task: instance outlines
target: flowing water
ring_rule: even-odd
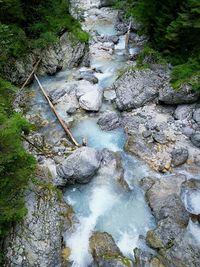
[[[148,230],[154,228],[155,224],[154,219],[146,202],[145,203],[144,193],[139,186],[139,181],[144,177],[149,175],[150,171],[142,162],[124,152],[124,146],[126,138],[125,134],[121,128],[110,131],[102,131],[97,124],[98,114],[81,113],[73,118],[73,127],[72,132],[80,143],[83,137],[87,139],[88,145],[97,149],[101,150],[105,148],[120,154],[124,171],[124,177],[129,186],[130,190],[123,190],[113,178],[112,171],[104,176],[104,171],[100,170],[90,183],[83,185],[77,185],[66,188],[64,195],[66,202],[72,206],[76,216],[76,221],[71,228],[67,232],[65,236],[66,247],[69,247],[71,252],[70,259],[73,267],[86,267],[91,263],[92,259],[89,250],[89,238],[94,230],[105,231],[112,235],[123,254],[133,259],[133,248],[138,247],[148,249],[145,245],[144,236]],[[97,52],[91,53],[91,68],[96,69],[95,75],[99,80],[98,86],[103,89],[107,89],[116,80],[119,69],[126,65],[127,59],[125,48],[125,36],[121,36],[117,45],[115,45],[114,53],[110,54],[108,52],[100,53]],[[36,84],[33,84],[32,88],[35,94],[31,101],[29,114],[39,113],[44,119],[48,120],[48,124],[40,130],[54,143],[62,136],[63,132],[61,128],[57,123]],[[45,88],[49,91],[72,84],[72,75],[77,69],[72,70],[64,70],[52,77],[44,77],[41,81]],[[96,31],[100,34],[109,35],[115,35],[116,31],[111,17],[110,19],[98,20],[90,21],[89,25],[84,26],[90,30]],[[111,103],[104,101],[101,111],[114,109]],[[130,55],[139,50],[137,46],[130,49]],[[60,116],[67,116],[60,110],[59,110]],[[67,117],[63,118],[67,120],[71,118]]]

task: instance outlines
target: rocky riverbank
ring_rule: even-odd
[[[23,95],[20,105],[16,104],[18,110],[28,104],[27,119],[37,127],[37,132],[33,132],[29,138],[30,143],[25,142],[26,148],[37,158],[40,169],[37,182],[33,183],[26,195],[28,213],[23,224],[16,226],[5,244],[7,261],[7,266],[50,266],[73,266],[74,254],[80,262],[85,262],[78,253],[73,252],[74,247],[84,253],[87,246],[90,253],[88,262],[90,267],[99,266],[155,266],[195,267],[200,265],[200,249],[199,238],[200,234],[199,215],[200,185],[200,112],[199,93],[194,93],[188,85],[183,85],[181,92],[174,91],[170,85],[170,67],[151,63],[149,69],[137,69],[135,59],[142,48],[147,37],[137,35],[137,24],[132,27],[129,43],[129,50],[125,49],[125,34],[128,28],[128,23],[123,21],[119,13],[106,7],[111,1],[72,1],[71,8],[73,15],[83,19],[82,27],[92,35],[88,50],[85,45],[71,42],[67,33],[62,36],[59,44],[51,47],[45,52],[38,74],[54,74],[58,69],[69,67],[56,76],[42,81],[52,101],[63,120],[72,126],[84,118],[95,120],[101,129],[108,135],[114,129],[123,128],[126,135],[125,150],[148,164],[149,168],[145,178],[141,171],[136,178],[145,192],[146,200],[155,218],[156,228],[152,229],[154,223],[145,222],[142,236],[135,230],[137,243],[132,245],[131,256],[125,256],[120,249],[120,242],[116,243],[110,233],[94,231],[97,218],[115,201],[125,192],[134,192],[137,198],[143,198],[143,192],[138,195],[137,182],[131,183],[132,172],[144,167],[129,165],[129,170],[123,163],[123,140],[112,141],[113,135],[109,138],[109,147],[100,151],[89,146],[78,148],[72,146],[50,112],[48,106],[35,85],[30,88],[32,93]],[[71,207],[65,203],[57,188],[65,189],[71,185],[91,183],[95,178],[97,182],[92,201],[91,214],[83,218],[90,226],[82,229],[81,216],[74,215]],[[5,70],[8,79],[15,83],[21,83],[27,78],[39,53],[38,50],[26,63],[21,61],[14,65],[15,71]],[[147,206],[144,221],[153,220]],[[117,193],[117,198],[109,193],[111,183]],[[97,139],[96,143],[101,143],[100,147],[106,148],[106,140]],[[88,133],[94,131],[86,125]],[[129,216],[137,217],[137,211]],[[87,267],[83,263],[76,266]],[[77,224],[82,233],[76,230]],[[83,140],[86,145],[90,140]],[[141,204],[139,212],[145,204]],[[136,248],[141,242],[143,246]],[[119,146],[116,142],[121,142]],[[138,223],[143,225],[143,221]]]

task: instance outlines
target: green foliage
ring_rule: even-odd
[[[35,48],[43,48],[52,43],[55,43],[60,35],[65,31],[69,31],[79,40],[83,42],[88,42],[88,35],[82,31],[80,25],[69,13],[69,6],[67,0],[48,0],[44,1],[40,0],[1,0],[0,3],[1,6],[0,11],[0,63],[2,64],[11,57],[20,57]]]
[[[182,84],[189,84],[192,86],[193,90],[200,90],[200,76],[199,63],[193,59],[189,59],[185,64],[177,65],[173,68],[172,75],[171,83],[174,89],[179,89]]]
[[[35,159],[24,150],[21,138],[22,132],[26,133],[29,131],[30,125],[21,116],[21,115],[12,111],[13,94],[16,89],[10,83],[0,79],[0,239],[4,237],[7,233],[7,232],[14,223],[22,219],[26,213],[23,196],[25,188],[27,187],[29,179],[33,176],[35,167]]]
[[[200,62],[199,58],[200,50],[200,2],[196,0],[136,0],[138,1],[130,0],[126,1],[122,0],[118,0],[116,5],[125,11],[127,16],[132,16],[141,22],[141,26],[140,33],[149,35],[150,40],[150,44],[152,48],[162,54],[161,58],[164,58],[173,65],[172,84],[175,88],[179,87],[183,83],[190,83],[195,91],[200,88],[197,84],[199,80]],[[144,58],[145,53],[153,53],[150,51],[144,51],[139,60]]]
[[[166,64],[167,62],[161,54],[161,53],[148,46],[145,46],[143,50],[139,55],[137,59],[137,64],[139,67],[144,66],[149,66],[150,63],[161,64]]]

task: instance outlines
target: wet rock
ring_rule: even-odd
[[[197,215],[200,214],[200,180],[192,179],[191,179],[184,182],[181,187],[181,197],[185,206],[185,207],[189,213]]]
[[[174,113],[174,117],[178,120],[183,120],[187,119],[188,120],[192,118],[193,108],[195,106],[191,105],[181,105],[177,107]]]
[[[146,251],[142,251],[141,249],[137,248],[135,249],[134,250],[134,255],[135,259],[134,266],[137,267],[165,267],[160,260],[155,256]]]
[[[148,69],[149,70],[129,70],[120,78],[115,82],[113,86],[116,91],[116,103],[119,110],[127,110],[135,108],[142,106],[146,103],[155,99],[158,95],[158,90],[161,85],[161,81],[162,79],[154,72]]]
[[[104,97],[106,101],[112,101],[116,98],[116,94],[115,90],[105,90],[104,93]]]
[[[146,192],[146,197],[151,208],[154,214],[157,219],[160,219],[160,211],[163,206],[165,206],[166,201],[170,195],[174,195],[174,194],[178,196],[180,195],[182,181],[183,183],[186,179],[187,178],[185,176],[180,174],[176,174],[174,175],[161,177],[161,178],[156,180],[152,187]],[[172,200],[172,206],[176,209],[175,203]]]
[[[83,95],[79,98],[79,103],[82,109],[89,111],[99,111],[100,107],[101,109],[102,101],[102,91],[99,90],[99,89],[95,89]]]
[[[66,93],[66,91],[62,88],[58,88],[60,89],[53,90],[53,91],[49,93],[49,96],[53,104],[56,104],[60,98],[64,96]]]
[[[159,100],[163,102],[164,103],[172,105],[175,104],[186,104],[193,103],[197,101],[200,95],[200,93],[198,92],[193,92],[190,86],[185,85],[178,91],[173,89],[169,86],[165,86],[160,89],[159,92]]]
[[[119,127],[119,117],[117,113],[113,111],[109,111],[104,113],[99,117],[99,118],[97,122],[97,123],[103,131],[104,130],[112,130],[118,127]]]
[[[90,238],[89,242],[91,254],[92,254],[94,261],[98,267],[122,267],[133,266],[132,261],[129,259],[124,257],[115,243],[114,238],[113,240],[112,236],[105,232],[95,232]]]
[[[190,138],[191,141],[193,145],[199,148],[200,148],[200,133],[195,133],[191,135]]]
[[[59,101],[56,105],[56,110],[62,114],[64,120],[65,119],[67,122],[67,114],[65,118],[64,116],[64,112],[65,112],[70,115],[76,112],[76,111],[79,107],[79,104],[77,100],[76,96],[68,94],[65,94],[62,98],[61,97]]]
[[[174,149],[172,152],[172,165],[175,167],[183,164],[187,161],[189,154],[188,155],[188,150],[184,148],[180,148],[178,149]]]
[[[156,179],[154,179],[150,177],[144,177],[142,180],[141,178],[140,185],[144,191],[146,191],[150,189],[153,185],[154,184]]]
[[[198,108],[194,111],[193,115],[193,119],[199,124],[200,124],[200,108]]]
[[[84,147],[76,149],[70,156],[68,156],[57,168],[57,173],[60,178],[62,178],[62,180],[58,179],[58,185],[62,186],[69,183],[75,183],[73,182],[82,183],[88,183],[95,174],[99,168],[100,167],[101,159],[101,153],[92,148],[88,147]]]
[[[104,35],[102,36],[97,36],[97,40],[100,42],[111,42],[115,44],[117,44],[119,40],[119,37],[117,36],[112,36]]]
[[[79,72],[74,78],[77,80],[84,80],[89,81],[89,82],[94,84],[98,83],[98,78],[94,76],[96,75],[93,74],[93,72],[85,71],[81,72]]]
[[[159,258],[163,259],[165,263],[165,266],[182,267],[182,266],[187,267],[194,267],[199,266],[199,259],[200,247],[198,243],[197,239],[198,232],[196,232],[196,228],[194,231],[194,227],[191,228],[190,226],[192,226],[190,220],[189,226],[186,230],[184,234],[174,239],[173,246],[169,246],[168,248],[161,249],[159,252]]]
[[[152,133],[154,134],[152,135],[154,140],[159,143],[162,144],[166,144],[167,142],[167,140],[164,133],[162,132],[154,132],[156,133]]]
[[[184,228],[180,227],[180,225],[175,222],[174,222],[173,218],[169,217],[166,217],[168,218],[159,221],[156,229],[148,231],[146,238],[147,243],[150,247],[155,248],[164,248],[170,246],[172,246],[175,238],[178,236],[183,234],[184,232]]]

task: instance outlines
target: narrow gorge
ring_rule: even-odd
[[[171,65],[156,63],[152,57],[143,58],[150,68],[142,68],[137,65],[137,60],[148,40],[147,35],[139,35],[139,24],[132,18],[127,19],[121,11],[112,7],[113,1],[93,0],[71,0],[70,11],[74,18],[80,20],[82,29],[89,34],[89,43],[82,43],[73,39],[67,31],[61,35],[59,42],[42,51],[37,50],[28,56],[26,61],[22,60],[8,64],[4,71],[7,79],[14,83],[22,84],[31,72],[37,57],[42,56],[36,74],[59,115],[68,126],[79,146],[75,146],[67,136],[50,107],[35,79],[26,87],[18,93],[14,103],[15,111],[23,113],[26,119],[35,127],[23,141],[25,149],[37,159],[36,181],[31,183],[25,194],[27,213],[23,221],[14,225],[4,242],[5,258],[5,266],[14,267],[150,267],[200,267],[200,93],[191,89],[190,85],[184,84],[181,91],[173,90],[170,83]]]

